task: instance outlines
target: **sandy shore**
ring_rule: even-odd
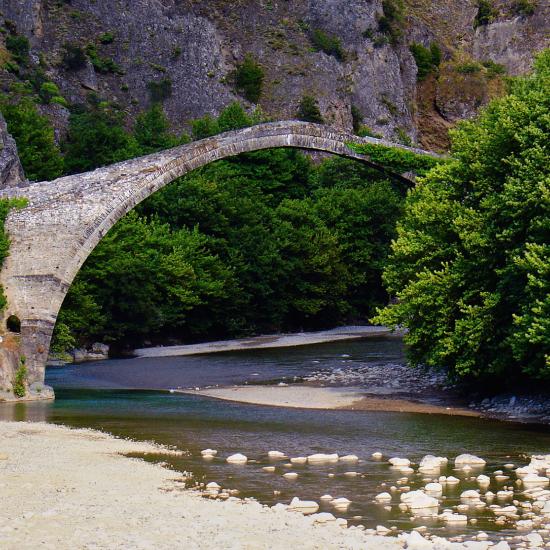
[[[39,548],[64,549],[163,549],[183,548],[286,549],[295,547],[315,549],[358,548],[377,550],[395,550],[403,547],[395,540],[369,536],[356,529],[343,529],[333,524],[318,526],[308,517],[286,511],[276,511],[253,502],[207,500],[190,491],[183,490],[177,480],[181,475],[160,466],[125,457],[119,453],[147,452],[158,453],[163,450],[151,444],[125,441],[91,430],[75,430],[47,424],[12,423],[0,422],[0,492],[2,499],[0,510],[0,548],[18,550]]]
[[[358,339],[379,336],[386,336],[392,333],[386,327],[364,326],[347,326],[325,331],[276,335],[267,335],[241,339],[209,342],[201,344],[144,348],[136,349],[134,352],[137,357],[153,357],[182,356],[254,349],[260,349],[290,347]]]
[[[466,408],[442,406],[394,397],[387,397],[365,396],[364,392],[350,388],[337,388],[294,385],[286,386],[238,386],[223,388],[213,388],[201,390],[177,390],[178,392],[204,396],[229,401],[234,401],[251,404],[296,408],[317,409],[339,409],[422,413],[427,414],[439,414],[469,416],[480,416],[480,413]]]

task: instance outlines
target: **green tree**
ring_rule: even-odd
[[[168,120],[161,105],[155,102],[147,111],[138,115],[134,128],[134,136],[140,149],[140,153],[145,155],[154,152],[173,147],[184,142],[185,138],[178,138],[170,132],[170,125]]]
[[[324,120],[321,114],[317,100],[313,97],[308,95],[304,95],[301,100],[298,109],[297,114],[297,118],[303,121],[316,123],[323,124]]]
[[[65,165],[67,173],[79,173],[134,157],[139,155],[139,147],[135,139],[125,129],[123,125],[124,119],[122,114],[106,105],[101,105],[71,114],[69,121],[69,129],[67,139],[64,144],[65,156]]]
[[[64,165],[62,156],[55,142],[53,129],[48,119],[38,113],[36,106],[30,98],[24,97],[14,104],[4,97],[0,101],[0,109],[6,120],[9,132],[16,140],[19,156],[27,177],[32,181],[54,180],[62,174]]]
[[[509,95],[491,103],[476,121],[462,123],[452,134],[454,160],[434,168],[409,195],[403,220],[398,225],[398,234],[384,278],[389,292],[398,299],[380,313],[375,321],[393,326],[404,325],[410,330],[406,338],[413,363],[448,368],[454,377],[499,377],[500,381],[517,379],[522,375],[550,379],[548,321],[548,236],[550,232],[550,186],[548,124],[550,113],[550,49],[537,57],[534,75],[512,81]]]
[[[236,90],[241,94],[249,101],[253,103],[257,103],[261,97],[264,78],[264,71],[261,65],[254,59],[252,55],[247,54],[242,63],[238,65],[233,74],[234,81]]]

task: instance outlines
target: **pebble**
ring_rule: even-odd
[[[275,472],[276,468],[273,466],[267,466],[262,468],[262,470],[266,472],[271,473]]]
[[[229,463],[238,464],[246,464],[248,460],[246,456],[240,453],[237,453],[227,457],[226,461]]]
[[[273,450],[268,452],[268,457],[271,459],[285,459],[286,457],[287,456],[283,453],[279,451],[273,451]]]
[[[298,474],[294,472],[288,472],[284,474],[283,475],[283,476],[285,479],[294,480],[298,478]]]
[[[347,462],[357,462],[359,459],[357,455],[351,454],[350,455],[346,455],[342,457],[339,458],[340,461]]]
[[[290,459],[290,463],[293,464],[303,464],[307,463],[307,457],[295,457]]]
[[[383,458],[383,454],[380,452],[376,452],[372,453],[371,457],[376,460],[379,460]]]

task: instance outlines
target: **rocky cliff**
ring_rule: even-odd
[[[188,0],[0,0],[4,38],[11,32],[26,36],[30,41],[31,64],[41,68],[71,103],[83,102],[90,92],[122,105],[132,118],[149,104],[151,83],[166,86],[164,106],[175,130],[185,129],[191,119],[217,112],[234,99],[241,99],[232,86],[230,74],[249,53],[264,67],[265,79],[259,104],[267,115],[276,119],[294,118],[299,100],[305,93],[316,98],[326,121],[344,129],[352,128],[352,110],[371,131],[392,139],[415,141],[434,148],[446,148],[446,129],[458,119],[472,116],[490,97],[501,92],[503,75],[523,73],[529,69],[533,53],[549,44],[550,9],[546,0],[495,2],[489,18],[476,28],[477,0],[406,0],[401,11],[398,0],[237,0],[233,2]],[[439,69],[418,83],[416,62],[408,47],[413,43],[438,44],[443,56]],[[318,30],[339,43],[342,55],[331,55],[314,47],[311,34]],[[61,136],[69,114],[62,105],[44,107]],[[68,68],[64,58],[69,44],[87,52],[86,60],[79,67]],[[5,88],[17,77],[12,73],[4,73],[1,84]],[[0,59],[9,59],[10,53],[0,42]],[[388,6],[397,7],[399,12],[393,20]]]

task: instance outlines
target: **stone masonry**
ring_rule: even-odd
[[[28,385],[43,383],[50,342],[57,315],[67,291],[83,263],[102,238],[117,221],[147,197],[184,174],[216,160],[246,152],[279,147],[289,147],[327,152],[365,162],[376,168],[381,169],[366,157],[355,152],[346,145],[352,142],[380,144],[424,154],[430,153],[372,138],[361,138],[341,133],[329,127],[302,122],[290,121],[264,124],[224,134],[81,174],[63,177],[51,182],[25,183],[19,186],[0,189],[0,197],[27,197],[28,207],[10,212],[6,225],[11,240],[10,253],[0,274],[0,280],[8,299],[8,306],[3,318],[0,333],[6,332],[6,319],[13,314],[21,321],[20,353],[25,356],[28,370]],[[0,364],[0,374],[8,366]]]

